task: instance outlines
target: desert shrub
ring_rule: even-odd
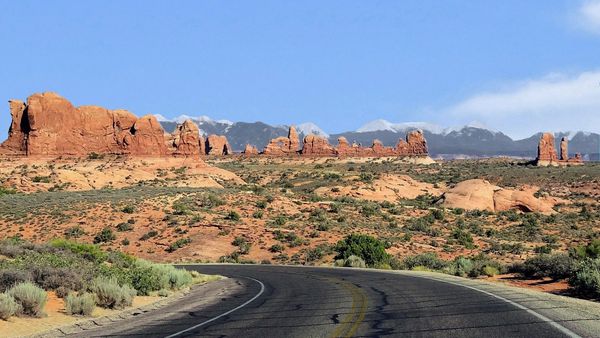
[[[113,232],[111,228],[105,227],[99,233],[98,232],[94,238],[94,244],[110,242],[116,239],[116,235]]]
[[[351,234],[336,244],[334,249],[337,253],[335,259],[347,259],[353,255],[359,257],[365,261],[366,265],[371,267],[381,263],[385,263],[389,260],[389,256],[385,250],[385,246],[382,242],[375,238],[367,235],[357,234]]]
[[[102,276],[96,278],[91,285],[90,290],[92,292],[96,295],[97,305],[104,308],[122,308],[131,305],[134,297],[137,291],[128,285],[120,285],[115,278],[109,278]]]
[[[473,263],[473,267],[467,276],[472,277],[478,277],[483,275],[490,276],[506,272],[506,267],[499,262],[480,254],[472,258]]]
[[[117,231],[122,232],[129,231],[133,230],[133,226],[130,223],[126,222],[121,222],[123,223],[119,223],[116,227]]]
[[[482,274],[488,276],[488,277],[492,277],[500,273],[499,269],[493,266],[489,266],[487,265],[482,268]]]
[[[243,255],[243,254],[247,254],[250,252],[251,244],[244,237],[238,236],[233,240],[232,245],[237,246],[238,248],[238,252]]]
[[[84,293],[79,295],[71,293],[65,297],[65,309],[68,315],[77,315],[90,316],[96,306],[94,294],[88,293]]]
[[[189,285],[193,283],[193,278],[191,274],[187,270],[183,269],[177,269],[173,267],[170,267],[169,274],[169,281],[171,289],[177,290]]]
[[[353,255],[352,255],[345,259],[338,259],[334,262],[334,266],[343,267],[365,268],[367,266],[366,265],[365,261],[361,258],[357,256]]]
[[[284,250],[284,246],[280,244],[274,244],[269,248],[269,252],[270,251],[274,253],[278,253],[283,251]]]
[[[209,194],[203,196],[200,202],[201,206],[205,208],[211,208],[220,206],[225,204],[225,201],[223,200],[218,196],[214,194]]]
[[[72,241],[60,239],[49,242],[52,247],[66,249],[78,255],[80,255],[84,258],[91,261],[100,262],[104,261],[106,258],[106,253],[104,252],[96,245],[81,243],[79,243]]]
[[[17,313],[21,312],[21,307],[19,303],[14,299],[14,297],[6,293],[0,293],[0,319],[6,320]]]
[[[458,228],[453,230],[452,236],[459,244],[463,245],[463,246],[468,249],[472,249],[476,247],[475,246],[471,234]]]
[[[16,284],[32,280],[33,278],[32,274],[28,271],[20,269],[12,268],[9,268],[0,270],[0,292],[4,292]]]
[[[413,256],[409,256],[404,258],[403,265],[408,269],[413,269],[416,267],[424,267],[431,270],[441,270],[446,267],[447,263],[441,259],[434,253],[424,253]]]
[[[55,290],[62,286],[67,289],[76,291],[81,289],[84,284],[84,280],[82,274],[71,268],[63,267],[40,266],[32,268],[33,281],[45,290]]]
[[[21,306],[21,313],[30,316],[39,317],[44,314],[43,310],[47,300],[47,292],[30,282],[24,282],[14,286],[7,291],[7,294],[13,297],[17,303]]]
[[[600,258],[600,239],[593,239],[589,244],[575,247],[570,250],[570,254],[574,257],[579,259],[590,258],[594,259],[596,258]]]
[[[231,210],[225,218],[227,220],[235,221],[239,221],[241,218],[241,216],[236,211],[232,210]]]
[[[582,295],[590,296],[595,298],[600,297],[600,259],[590,259],[588,258],[578,263],[573,274],[569,280],[569,284],[574,290],[576,292]]]
[[[169,252],[173,252],[190,244],[193,241],[189,238],[182,238],[177,240],[168,247],[166,251]]]
[[[445,214],[444,210],[437,209],[433,209],[435,210],[432,210],[431,214],[435,220],[438,220],[443,221],[445,218]]]
[[[124,207],[121,210],[123,213],[132,214],[135,212],[135,207],[131,205],[128,205]]]
[[[527,278],[537,278],[550,277],[556,280],[570,277],[573,273],[576,263],[574,259],[565,254],[543,254],[529,258],[522,263],[514,265],[511,269],[511,271],[518,273]]]
[[[134,267],[130,268],[128,275],[129,275],[129,280],[121,280],[125,283],[129,282],[137,292],[140,295],[147,295],[151,292],[170,287],[170,278],[169,271],[165,266],[151,263],[146,261],[141,260],[136,263]]]
[[[74,227],[70,227],[65,230],[64,234],[66,238],[78,238],[86,234],[82,227],[78,226],[72,226]]]
[[[158,235],[158,232],[154,230],[151,230],[149,231],[140,237],[140,240],[147,240]]]
[[[464,257],[456,257],[448,267],[448,273],[456,276],[460,276],[464,277],[469,275],[473,269],[474,265],[472,260]]]

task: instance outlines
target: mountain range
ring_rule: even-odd
[[[353,131],[334,134],[328,134],[315,124],[308,122],[295,125],[301,137],[311,133],[326,137],[332,145],[337,144],[337,138],[343,136],[350,142],[356,142],[366,146],[371,145],[374,139],[378,139],[388,146],[392,146],[410,130],[419,129],[423,130],[428,143],[430,153],[432,157],[449,159],[506,156],[529,158],[535,158],[541,131],[527,138],[516,140],[499,131],[492,130],[479,123],[473,123],[463,126],[446,128],[435,124],[420,122],[392,123],[388,121],[379,119],[370,122]],[[206,116],[194,117],[183,115],[171,120],[157,114],[158,119],[166,132],[171,132],[175,129],[176,125],[186,119],[190,119],[198,125],[201,134],[206,135],[214,134],[225,135],[235,151],[241,151],[246,144],[252,144],[261,150],[271,139],[281,136],[287,136],[288,126],[275,126],[260,122],[234,122],[226,120],[213,120]],[[569,149],[570,153],[580,152],[586,160],[598,160],[600,151],[600,134],[580,131],[575,132],[555,132],[557,147],[562,137],[567,137],[569,141]]]

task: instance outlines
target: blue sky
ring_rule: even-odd
[[[380,118],[395,122],[422,121],[451,126],[477,121],[515,137],[523,137],[540,130],[600,130],[600,2],[569,0],[513,0],[322,1],[15,1],[1,0],[0,5],[0,42],[3,46],[0,71],[0,100],[24,99],[33,92],[56,91],[77,105],[94,104],[112,108],[125,108],[139,115],[150,113],[173,117],[182,114],[240,121],[264,121],[275,125],[312,121],[330,133],[356,129],[366,122]],[[0,116],[0,130],[7,130],[9,122],[8,104],[4,104]]]

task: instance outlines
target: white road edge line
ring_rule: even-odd
[[[525,306],[498,295],[492,293],[475,287],[454,282],[442,279],[434,278],[436,277],[422,276],[422,275],[418,277],[420,277],[438,281],[459,286],[471,289],[488,295],[508,303],[520,309],[524,310],[534,316],[549,324],[563,333],[569,337],[574,338],[582,338],[582,337],[551,319]]]
[[[165,337],[165,338],[169,338],[176,337],[184,333],[191,331],[230,314],[246,306],[255,300],[262,295],[265,289],[264,284],[260,281],[250,277],[242,277],[253,281],[258,283],[261,287],[259,292],[255,296],[249,300],[233,309],[230,310],[217,316],[198,324],[178,332]]]

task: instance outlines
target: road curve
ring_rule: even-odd
[[[344,269],[306,268],[282,266],[248,265],[199,265],[185,267],[204,273],[226,275],[229,283],[235,283],[237,287],[219,300],[198,308],[188,308],[184,303],[157,310],[144,319],[140,315],[139,326],[133,318],[125,324],[86,332],[78,336],[144,337],[406,337],[576,337],[580,334],[517,303],[481,290],[438,280],[410,275],[383,273],[375,271]]]

